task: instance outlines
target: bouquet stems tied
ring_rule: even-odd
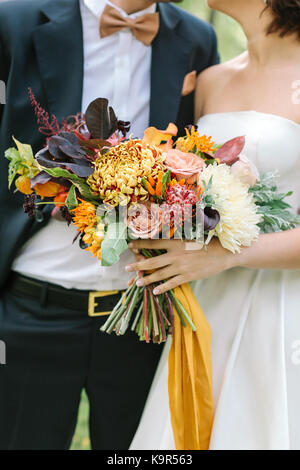
[[[160,284],[155,284],[145,287],[138,287],[136,284],[137,277],[132,285],[126,291],[111,313],[105,324],[101,327],[101,331],[110,334],[114,332],[119,336],[124,335],[129,328],[139,336],[140,341],[151,342],[158,344],[166,342],[168,334],[173,334],[174,326],[174,314],[178,314],[183,325],[191,327],[194,332],[196,328],[185,309],[172,290],[167,293],[159,295],[153,295],[153,289]],[[151,252],[148,250],[143,250],[142,254],[146,257],[151,257],[155,254],[161,254]]]

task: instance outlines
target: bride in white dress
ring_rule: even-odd
[[[167,278],[166,289],[183,282],[195,281],[194,290],[211,326],[212,334],[213,386],[215,413],[210,449],[266,449],[300,449],[300,228],[288,232],[264,235],[252,247],[244,249],[240,255],[232,255],[221,248],[217,241],[205,252],[185,252],[181,246],[171,241],[156,241],[151,243],[168,245],[169,257],[162,269],[144,279],[146,284],[159,279]],[[230,62],[211,68],[200,75],[196,106],[200,132],[212,135],[218,144],[240,135],[246,135],[245,155],[256,164],[261,174],[276,169],[280,174],[279,187],[282,192],[293,191],[290,203],[295,211],[300,207],[300,97],[296,80],[300,78],[300,0],[209,0],[209,5],[234,17],[241,23],[248,37],[248,52]],[[169,415],[167,383],[167,345],[156,375],[140,425],[132,445],[131,449],[175,449]],[[137,270],[151,269],[151,259],[135,264]],[[149,247],[149,242],[137,241],[134,248]],[[272,21],[274,26],[270,35],[265,33]]]

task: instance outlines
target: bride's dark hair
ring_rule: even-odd
[[[297,34],[300,41],[300,0],[266,0],[266,9],[270,9],[274,17],[274,19],[269,26],[267,30],[267,34],[279,33],[281,37],[291,34]]]

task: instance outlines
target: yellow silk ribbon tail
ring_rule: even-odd
[[[212,373],[211,348],[211,330],[207,320],[189,284],[185,284],[175,289],[175,294],[186,310],[197,329],[195,333],[188,324],[184,328],[179,317],[175,312],[173,340],[169,356],[169,401],[172,427],[177,450],[208,450],[213,420]]]

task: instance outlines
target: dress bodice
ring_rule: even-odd
[[[260,174],[275,170],[279,173],[278,184],[280,191],[284,192],[293,191],[293,195],[289,198],[288,202],[296,209],[300,207],[300,125],[288,119],[275,115],[262,113],[254,111],[242,111],[240,112],[230,112],[204,115],[198,122],[200,133],[210,135],[217,144],[221,144],[235,137],[242,135],[246,135],[246,145],[243,153],[256,164]]]

